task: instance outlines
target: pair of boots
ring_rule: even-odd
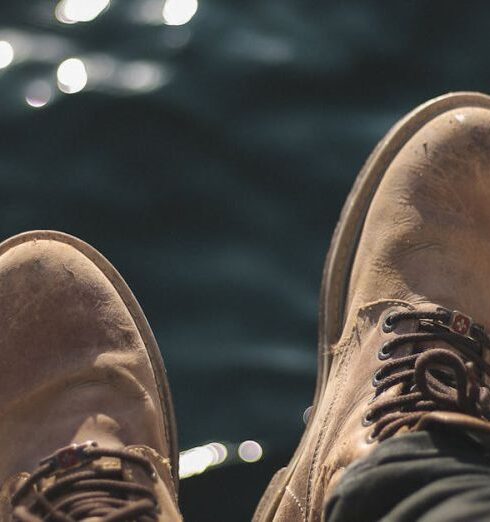
[[[276,474],[257,508],[254,521],[323,521],[325,504],[349,464],[368,455],[381,442],[405,433],[447,426],[460,430],[485,445],[490,438],[490,341],[485,331],[490,312],[490,97],[475,93],[459,93],[441,97],[422,105],[399,122],[375,149],[362,170],[342,212],[326,262],[321,295],[318,376],[314,405],[303,438],[289,465]],[[159,350],[142,310],[120,275],[97,251],[74,237],[42,230],[13,237],[0,245],[0,379],[0,521],[180,521],[177,504],[178,456],[175,425],[169,388]]]

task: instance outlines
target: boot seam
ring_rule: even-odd
[[[311,498],[311,491],[313,482],[313,478],[316,473],[318,466],[318,461],[321,445],[325,438],[325,435],[328,428],[330,413],[336,404],[340,393],[340,387],[338,387],[334,394],[334,396],[323,418],[322,426],[318,435],[314,453],[308,476],[308,482],[306,500],[306,509],[309,513]],[[347,367],[352,355],[352,351],[348,352],[344,351],[340,355],[341,359],[339,364],[341,368],[339,375],[341,382],[344,382],[344,378],[347,370]]]
[[[298,508],[302,516],[303,521],[306,522],[306,511],[305,509],[298,498],[289,485],[287,485],[285,489],[286,492],[291,496]]]

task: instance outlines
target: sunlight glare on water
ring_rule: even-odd
[[[84,62],[77,58],[69,58],[61,63],[57,71],[58,86],[61,91],[68,94],[76,93],[82,90],[86,86],[88,78]]]
[[[89,22],[93,20],[105,10],[109,7],[110,0],[61,0],[57,5],[55,9],[55,15],[58,21],[62,23],[69,24],[80,22]]]
[[[252,440],[248,440],[241,443],[238,449],[238,455],[243,462],[252,463],[259,461],[263,455],[263,450],[261,445],[257,442]]]
[[[14,56],[14,51],[12,45],[8,41],[2,40],[0,43],[0,69],[5,68],[10,65],[13,60]]]
[[[48,104],[52,97],[52,88],[50,84],[46,81],[42,80],[36,80],[29,84],[26,90],[26,94],[25,98],[26,102],[30,107],[35,108],[41,108]]]
[[[164,22],[168,25],[184,25],[190,21],[197,11],[198,7],[198,0],[166,0],[164,4],[162,13]]]

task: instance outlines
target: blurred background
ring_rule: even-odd
[[[81,237],[103,252],[124,275],[144,308],[164,354],[176,404],[181,450],[181,504],[188,521],[248,521],[271,474],[288,460],[304,428],[303,415],[312,398],[316,371],[316,312],[322,265],[333,227],[355,175],[373,146],[399,117],[424,100],[455,89],[489,90],[490,6],[487,2],[416,1],[206,0],[19,0],[0,4],[0,236],[4,238],[27,229],[52,227]]]

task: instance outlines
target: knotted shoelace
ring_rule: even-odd
[[[104,469],[95,465],[89,466],[92,462],[102,458],[114,458],[137,465],[147,473],[151,479],[155,480],[155,470],[148,460],[124,450],[103,449],[90,442],[79,446],[75,445],[60,450],[50,457],[41,461],[40,465],[14,495],[12,501],[14,520],[22,522],[70,522],[81,521],[95,517],[102,522],[131,522],[135,521],[152,522],[157,520],[158,505],[152,488],[124,479],[121,469]],[[56,478],[47,486],[43,487],[43,481],[52,477]],[[62,476],[56,476],[61,470]]]
[[[444,308],[433,312],[406,311],[390,313],[383,326],[384,331],[392,331],[397,322],[408,320],[418,320],[418,332],[401,334],[385,343],[379,353],[379,358],[383,360],[390,359],[374,374],[373,383],[376,390],[374,399],[364,419],[364,425],[374,424],[370,439],[381,441],[393,435],[403,426],[413,427],[427,411],[443,411],[464,413],[482,419],[490,420],[490,391],[483,381],[483,377],[490,374],[490,367],[483,358],[484,351],[490,347],[490,341],[481,326],[473,324],[469,335],[463,335],[446,327],[450,322],[452,313]],[[395,348],[411,343],[414,347],[411,354],[392,358]],[[383,392],[395,385],[401,385],[401,393],[385,400],[378,398]],[[420,343],[435,342],[435,347],[421,348]],[[439,341],[443,341],[454,349],[436,346]]]

